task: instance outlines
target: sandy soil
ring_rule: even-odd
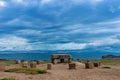
[[[120,66],[111,66],[111,69],[103,69],[99,68],[89,69],[84,69],[84,65],[81,63],[77,63],[77,67],[76,70],[70,70],[68,69],[68,65],[66,64],[60,64],[54,65],[52,66],[52,70],[48,70],[48,73],[46,74],[29,75],[27,75],[23,73],[12,73],[4,72],[0,72],[0,79],[5,78],[15,78],[17,80],[120,80]],[[42,69],[46,69],[46,64],[42,65],[38,65],[37,68]],[[19,69],[20,65],[11,65],[13,66],[8,66],[5,68],[13,68],[18,67]]]

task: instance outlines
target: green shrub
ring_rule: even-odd
[[[1,80],[16,80],[13,78],[2,78],[4,79],[0,79]]]
[[[42,70],[31,68],[14,68],[12,69],[5,70],[5,72],[12,72],[19,73],[32,74],[44,74],[48,72],[46,70]]]
[[[16,72],[20,70],[21,69],[13,68],[15,69],[10,69],[3,71],[6,72]]]
[[[107,69],[111,69],[112,68],[108,66],[105,66],[101,68]]]
[[[38,73],[40,74],[44,74],[48,72],[45,70],[39,70]]]

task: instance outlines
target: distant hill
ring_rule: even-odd
[[[101,57],[103,58],[101,59],[107,59],[116,58],[120,58],[120,56],[112,55],[106,55]]]

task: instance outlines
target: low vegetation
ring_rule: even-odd
[[[0,59],[0,63],[2,63],[6,65],[7,66],[15,64],[15,61],[11,60],[8,60]]]
[[[1,80],[16,80],[13,78],[2,78],[4,79],[0,79]]]
[[[102,59],[101,61],[102,65],[120,65],[120,59]]]
[[[104,66],[101,68],[106,69],[110,69],[112,68],[108,66]]]
[[[46,70],[42,70],[30,68],[26,69],[28,68],[15,68],[11,69],[5,70],[5,72],[12,72],[19,73],[32,74],[44,74],[48,72]]]

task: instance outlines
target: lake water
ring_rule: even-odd
[[[0,52],[0,59],[15,60],[50,60],[51,56],[51,54],[71,54],[73,59],[75,60],[76,59],[84,60],[82,59],[87,60],[88,60],[95,59],[93,60],[98,59],[102,59],[100,58],[104,55],[111,54],[116,55],[120,55],[120,53],[115,52],[117,53],[110,52],[100,51],[98,51],[94,50],[96,51],[90,51],[86,50],[88,51],[73,50],[65,50],[63,51],[57,50],[55,51],[34,51],[20,52],[8,52],[10,51],[6,52]]]

